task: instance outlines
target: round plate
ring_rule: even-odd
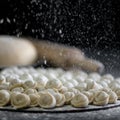
[[[22,112],[26,112],[39,113],[37,112],[41,113],[45,112],[43,113],[58,113],[73,112],[86,112],[91,111],[102,110],[111,108],[118,107],[120,106],[120,101],[118,101],[114,104],[110,104],[103,106],[99,106],[89,105],[88,107],[84,108],[75,108],[69,105],[68,105],[61,107],[54,108],[50,109],[45,109],[38,107],[23,109],[15,109],[10,106],[4,107],[0,107],[0,110],[7,111]]]

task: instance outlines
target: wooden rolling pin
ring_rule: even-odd
[[[61,67],[65,69],[72,68],[80,68],[84,70],[95,72],[100,72],[104,69],[103,64],[98,61],[86,58],[83,52],[80,50],[76,48],[72,47],[70,47],[58,44],[46,41],[41,41],[21,38],[17,38],[12,36],[0,36],[0,66],[4,66],[19,65],[32,65],[37,59],[42,60],[46,60],[46,61],[54,66]]]

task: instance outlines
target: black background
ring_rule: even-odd
[[[70,45],[79,47],[100,48],[119,48],[120,43],[119,39],[120,37],[119,32],[120,34],[120,7],[119,0],[73,0],[75,1],[67,0],[5,0],[0,2],[0,34],[6,34],[15,35],[19,37],[20,36],[39,38],[44,40],[48,40],[60,43],[62,43]]]

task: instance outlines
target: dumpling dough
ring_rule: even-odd
[[[37,90],[35,89],[34,89],[31,88],[27,89],[23,92],[28,95],[31,94],[37,94]]]
[[[87,85],[87,90],[94,89],[102,89],[102,86],[97,83],[94,81],[89,82],[88,80]]]
[[[86,95],[85,95],[81,93],[76,95],[75,96],[71,101],[71,105],[74,107],[87,107],[89,103],[89,101]]]
[[[54,93],[53,96],[55,97],[56,101],[56,105],[57,107],[62,106],[63,106],[66,100],[64,95],[60,93]]]
[[[109,88],[104,88],[101,90],[105,92],[109,95],[109,99],[108,103],[116,103],[118,98],[117,94]]]
[[[13,92],[11,95],[11,105],[16,109],[25,108],[29,106],[30,104],[30,97],[27,95],[23,93],[17,92]]]
[[[55,97],[56,101],[56,105],[57,107],[62,106],[63,106],[66,100],[64,95],[60,93],[55,89],[48,89],[44,91],[47,91],[53,95]]]
[[[88,75],[88,78],[90,78],[94,80],[95,81],[99,81],[101,78],[100,74],[99,74],[95,72],[91,73]]]
[[[29,94],[30,100],[30,107],[34,107],[38,106],[38,100],[39,96],[36,94]]]
[[[61,90],[62,85],[61,81],[54,79],[56,80],[49,80],[46,85],[45,87],[48,89],[49,88],[54,88],[59,90],[60,88]]]
[[[108,86],[113,90],[111,91],[117,91],[115,90],[120,89],[120,84],[118,84],[118,83],[114,81],[115,82],[110,82],[112,83]]]
[[[110,74],[106,74],[104,75],[103,75],[101,79],[107,79],[111,81],[115,80],[114,79],[114,77]]]
[[[24,92],[24,88],[22,87],[17,87],[15,88],[14,88],[10,91],[14,92],[18,92],[23,93]]]
[[[17,79],[13,79],[10,81],[10,85],[8,86],[10,86],[10,90],[17,87],[21,87],[22,83],[21,80],[16,78]]]
[[[88,97],[89,103],[92,103],[94,98],[94,94],[92,92],[86,91],[81,92]]]
[[[50,93],[46,91],[47,92],[43,91],[45,92],[39,92],[39,96],[40,96],[38,99],[38,103],[40,107],[45,108],[54,108],[56,105],[56,100],[54,96]]]
[[[96,105],[100,105],[100,106],[108,104],[109,100],[109,96],[106,92],[102,91],[98,91],[98,93],[97,91],[94,97],[93,104]]]
[[[7,82],[0,84],[0,90],[9,90],[9,83]]]
[[[73,92],[68,92],[64,93],[64,95],[66,100],[66,104],[69,104],[72,99],[75,95]]]
[[[4,106],[8,104],[10,100],[10,93],[6,90],[0,90],[0,106]]]
[[[31,80],[27,80],[23,83],[22,87],[23,85],[23,88],[27,89],[30,88],[34,88],[38,85],[37,84],[35,81]]]
[[[77,86],[74,87],[80,91],[82,91],[86,90],[87,86],[88,85],[84,82],[81,83]]]
[[[68,92],[72,92],[76,95],[80,93],[80,91],[79,90],[75,88],[70,88],[72,89],[68,89]]]
[[[115,92],[111,91],[109,93],[108,91],[109,98],[109,102],[107,103],[116,103],[118,98],[118,97]]]
[[[5,76],[1,75],[0,76],[0,84],[3,83],[7,82],[6,81],[6,80]]]
[[[37,83],[36,89],[37,88],[38,88],[42,86],[45,87],[48,80],[49,79],[45,76],[40,74],[35,78],[35,80]]]
[[[119,88],[117,89],[116,89],[115,93],[117,94],[119,101],[120,99],[120,88]]]
[[[63,94],[68,91],[68,88],[64,86],[63,85],[59,91],[59,92]]]
[[[20,74],[19,79],[23,81],[28,80],[33,80],[33,77],[31,76],[26,68],[22,68],[23,73],[25,69],[25,71],[27,71],[27,74],[26,72],[21,75]]]

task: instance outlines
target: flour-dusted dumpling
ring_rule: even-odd
[[[0,84],[7,82],[6,81],[6,77],[4,75],[0,75]]]
[[[48,71],[45,75],[48,79],[52,80],[53,79],[57,79],[57,74],[54,72],[52,71],[51,73],[48,69]]]
[[[66,81],[63,85],[68,88],[73,88],[75,86],[70,82]]]
[[[93,72],[94,73],[90,73],[88,76],[88,78],[90,78],[94,80],[95,81],[99,81],[101,78],[100,74]]]
[[[61,90],[62,85],[61,81],[56,79],[55,80],[51,80],[47,82],[45,87],[48,89],[49,88],[54,88],[59,90],[60,88]]]
[[[74,96],[71,101],[71,105],[74,107],[87,107],[89,103],[89,101],[86,95],[85,95],[81,93],[76,95],[75,94],[75,98]]]
[[[94,98],[94,93],[89,91],[83,91],[82,93],[88,97],[89,103],[92,103]]]
[[[10,93],[6,90],[0,90],[0,107],[3,106],[7,105],[10,101]]]
[[[75,88],[71,88],[67,90],[69,91],[67,92],[72,92],[76,95],[80,93],[81,92],[77,89]]]
[[[58,78],[63,84],[67,82],[68,81],[64,78],[60,77]]]
[[[32,88],[36,88],[37,84],[36,81],[30,80],[25,80],[22,85],[24,89]]]
[[[49,88],[51,89],[46,89],[43,91],[51,92],[49,93],[55,94],[53,93],[58,93],[58,90],[54,88],[53,89]]]
[[[50,93],[55,97],[56,101],[56,106],[59,107],[64,105],[66,101],[65,96],[62,94],[58,92],[52,92],[54,93]]]
[[[102,91],[97,91],[94,97],[93,102],[94,105],[100,105],[100,106],[108,104],[109,100],[109,96],[106,92]]]
[[[63,94],[68,91],[68,88],[64,86],[62,86],[60,90],[59,88],[59,92]]]
[[[102,90],[98,89],[91,89],[87,91],[90,92],[95,96],[96,93]]]
[[[30,94],[37,94],[37,90],[32,88],[29,88],[25,90],[24,93],[29,95]]]
[[[101,77],[101,81],[103,81],[107,83],[108,85],[112,82],[111,81],[110,79],[104,79],[106,78],[102,79]]]
[[[107,93],[111,92],[113,90],[108,87],[104,87],[106,88],[102,88],[101,90]]]
[[[16,109],[25,108],[29,106],[30,104],[30,97],[27,95],[23,93],[18,92],[14,92],[12,93],[11,94],[11,105]]]
[[[38,88],[42,86],[43,87],[45,87],[47,82],[48,81],[46,81],[43,79],[40,79],[36,80],[37,85],[36,88]]]
[[[119,101],[120,99],[120,88],[117,88],[115,91],[115,93],[117,94]]]
[[[15,79],[19,79],[19,75],[18,75],[14,73],[15,74],[12,73],[10,74],[6,74],[5,78],[6,76],[6,82],[11,82],[11,80]]]
[[[107,79],[111,81],[115,80],[114,79],[114,77],[110,74],[106,74],[104,75],[103,75],[101,79]]]
[[[74,87],[80,91],[85,91],[87,87],[87,84],[83,82],[81,84],[80,82],[78,86],[76,86]]]
[[[120,84],[120,77],[119,77],[114,80],[119,84]]]
[[[89,82],[88,80],[87,85],[87,90],[94,89],[102,89],[102,86],[96,82],[95,81]]]
[[[40,85],[41,86],[45,87],[47,82],[48,82],[48,78],[46,76],[39,73],[39,75],[38,76],[34,78],[37,83],[37,87],[38,89]]]
[[[33,78],[29,73],[25,73],[21,75],[20,75],[19,79],[24,80],[22,81],[27,80],[33,80]]]
[[[109,88],[104,88],[101,90],[105,92],[109,95],[109,99],[108,103],[116,103],[118,98],[117,94]]]
[[[73,92],[68,92],[64,93],[64,95],[66,100],[66,104],[69,104],[72,99],[75,95]]]
[[[65,71],[67,72],[63,72],[65,73],[61,75],[61,78],[63,78],[67,80],[71,80],[73,77],[72,73],[70,72],[72,71]]]
[[[96,82],[99,84],[104,88],[107,88],[108,86],[107,82],[103,81]]]
[[[56,106],[59,106],[57,107],[62,106],[65,104],[66,100],[64,94],[59,93],[58,95],[58,92],[55,96],[56,100]],[[57,98],[57,96],[58,96],[58,97]]]
[[[109,95],[109,102],[107,103],[116,103],[118,98],[117,94],[115,92],[111,91],[106,93]]]
[[[76,86],[80,83],[76,81],[78,80],[70,79],[72,80],[68,80],[74,85],[72,86]]]
[[[0,90],[9,90],[9,82],[4,82],[6,83],[1,83],[0,86]]]
[[[88,82],[92,82],[95,81],[91,78],[86,78],[84,82],[86,83]]]
[[[18,92],[23,93],[24,92],[24,88],[22,87],[16,87],[10,90],[13,92]]]
[[[110,85],[109,83],[109,87],[114,91],[115,91],[120,88],[120,84],[118,84],[118,83],[114,81],[113,83],[112,81]]]
[[[30,100],[30,107],[34,107],[38,106],[38,102],[39,96],[38,94],[29,94]]]
[[[9,87],[10,85],[10,90],[17,87],[21,87],[22,85],[22,81],[20,79],[16,78],[17,79],[13,79],[8,83],[10,83]]]
[[[78,79],[80,76],[85,79],[89,76],[88,75],[86,72],[82,71],[77,71],[79,72],[75,72],[74,77],[75,75]]]
[[[56,105],[56,100],[54,96],[50,93],[46,91],[42,92],[39,92],[39,96],[38,101],[39,106],[43,108],[54,108]]]
[[[78,83],[84,82],[86,77],[83,77],[79,75],[80,76],[75,76],[74,80],[75,79]]]

